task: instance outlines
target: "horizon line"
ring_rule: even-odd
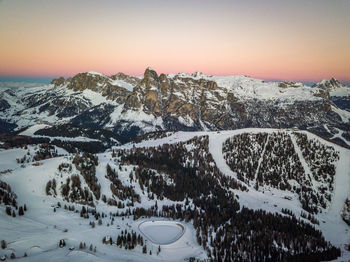
[[[145,73],[126,73],[121,71],[115,72],[117,73],[108,74],[94,70],[87,71],[83,71],[76,73],[71,74],[53,75],[36,75],[16,74],[4,75],[0,74],[0,79],[13,78],[21,78],[26,79],[24,78],[43,79],[53,79],[63,77],[66,79],[74,76],[81,73],[87,73],[93,71],[107,76],[109,77],[121,73],[128,75],[137,77],[138,76],[143,76]],[[271,82],[278,81],[287,81],[310,82],[317,82],[321,81],[325,79],[330,80],[328,79],[334,78],[341,82],[350,83],[350,79],[339,77],[341,78],[333,77],[315,78],[309,79],[294,77],[296,78],[289,78],[267,77],[262,77],[246,74],[212,74],[202,73],[205,75],[212,76],[223,76],[221,77],[230,76],[244,76]],[[203,73],[198,71],[190,72],[192,73],[187,72],[167,73],[159,73],[156,69],[150,68],[159,74],[172,74],[176,75],[177,74],[184,73],[189,75],[193,74],[197,72]],[[8,82],[13,82],[12,80]]]

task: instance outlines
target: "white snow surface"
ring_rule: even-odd
[[[116,236],[125,230],[141,233],[138,227],[141,223],[154,220],[161,220],[165,222],[156,222],[164,225],[168,224],[167,219],[159,218],[141,218],[135,221],[130,217],[116,217],[113,226],[106,224],[111,221],[104,217],[102,225],[98,225],[94,228],[89,227],[89,222],[96,219],[82,219],[78,213],[71,212],[57,207],[57,203],[72,205],[63,200],[58,189],[58,197],[46,196],[45,187],[48,180],[55,178],[59,189],[61,181],[65,182],[66,177],[59,178],[57,166],[62,163],[71,161],[71,155],[40,161],[41,165],[35,166],[29,163],[20,168],[15,159],[23,157],[28,150],[20,149],[0,150],[0,178],[11,186],[12,190],[18,195],[18,202],[20,206],[26,203],[28,210],[24,216],[13,218],[6,215],[4,206],[0,206],[0,239],[5,239],[8,243],[8,248],[4,250],[0,249],[0,257],[5,254],[9,256],[13,252],[24,261],[133,261],[137,262],[148,261],[181,261],[192,256],[205,259],[206,254],[202,247],[197,244],[195,230],[192,224],[176,221],[184,227],[183,234],[174,234],[178,239],[161,246],[161,253],[157,255],[158,245],[144,239],[148,251],[152,250],[152,255],[142,253],[142,247],[138,246],[132,251],[121,249],[113,245],[105,245],[101,243],[104,236],[111,236],[116,242]],[[142,204],[136,203],[138,207],[148,208],[155,204],[155,200],[151,200],[143,193],[138,184],[130,184],[129,175],[134,166],[123,166],[122,170],[117,172],[124,185],[133,185],[136,193],[141,195]],[[111,164],[112,168],[119,168],[112,164],[111,153],[98,154],[99,164],[96,171],[96,176],[101,184],[101,194],[106,194],[106,189],[110,184],[105,177],[107,163]],[[93,198],[97,206],[97,211],[106,213],[122,211],[116,207],[109,206]],[[97,247],[97,253],[89,251],[89,248],[80,251],[78,247],[80,242],[86,242],[87,248],[91,244]],[[178,204],[165,198],[158,206]],[[67,248],[58,248],[59,239],[65,239]],[[83,187],[87,185],[74,166],[71,174],[79,174]],[[78,209],[82,208],[80,204],[75,204]],[[25,251],[29,257],[22,257]],[[52,211],[56,205],[56,214]],[[68,247],[75,247],[70,251]]]
[[[82,96],[89,100],[93,105],[98,105],[104,103],[108,103],[107,99],[99,93],[91,90],[90,89],[86,89],[82,92]]]
[[[23,132],[19,133],[19,135],[30,136],[34,136],[34,133],[39,130],[42,129],[49,127],[51,126],[44,124],[36,124],[38,125],[34,125],[29,127],[25,130]]]
[[[111,120],[110,121],[106,126],[107,127],[113,127],[117,121],[122,120],[134,122],[133,125],[138,126],[143,129],[147,132],[156,131],[155,127],[157,126],[163,128],[163,119],[160,117],[155,117],[154,115],[145,113],[142,109],[136,111],[132,110],[127,111],[123,113],[123,104],[117,106],[110,116]]]
[[[89,75],[98,76],[106,77],[107,76],[103,74],[95,71],[91,71],[87,72]]]
[[[133,91],[134,86],[132,84],[125,82],[127,81],[119,80],[113,80],[110,82],[112,85],[116,85],[124,88],[131,92]]]
[[[344,86],[342,87],[337,88],[333,90],[332,90],[329,92],[331,96],[342,97],[350,96],[350,87]]]
[[[268,100],[272,99],[276,99],[288,102],[288,101],[303,100],[319,100],[322,99],[314,95],[318,93],[319,89],[307,86],[301,83],[295,83],[295,87],[291,87],[283,88],[278,86],[280,82],[266,82],[262,80],[240,75],[228,76],[217,76],[207,75],[197,72],[191,75],[184,73],[180,73],[176,75],[172,74],[166,75],[170,78],[178,77],[183,78],[191,78],[195,80],[202,79],[210,80],[216,82],[219,87],[222,87],[232,92],[237,96],[241,98],[252,99]]]
[[[42,124],[37,124],[29,127],[25,130],[18,134],[21,135],[35,137],[49,138],[51,140],[57,139],[58,140],[67,141],[86,142],[96,141],[100,141],[101,140],[84,137],[80,136],[74,137],[69,137],[55,136],[35,135],[34,133],[39,130],[42,129],[49,127],[50,127],[50,125]]]
[[[337,107],[331,106],[333,111],[339,115],[342,119],[343,123],[344,121],[345,123],[350,121],[350,112],[345,110],[343,110]]]
[[[172,244],[181,238],[185,232],[185,226],[178,222],[174,221],[159,220],[155,221],[146,221],[139,224],[139,229],[144,235],[148,239],[155,244],[164,245]]]

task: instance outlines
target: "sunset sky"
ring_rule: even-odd
[[[33,77],[70,76],[80,72],[93,70],[107,74],[122,72],[134,75],[142,75],[146,67],[150,66],[158,72],[169,73],[200,71],[207,74],[226,75],[242,74],[265,79],[283,79],[305,81],[314,81],[325,78],[335,77],[343,81],[350,81],[350,0],[330,0],[226,0],[215,1],[203,0],[153,0],[111,1],[63,0],[58,1],[38,0],[0,0],[0,76],[29,76]]]

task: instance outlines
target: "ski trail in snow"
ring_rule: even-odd
[[[334,185],[334,193],[329,209],[324,214],[320,214],[320,218],[327,223],[321,223],[320,227],[321,227],[327,239],[330,239],[333,244],[339,245],[350,242],[350,234],[348,231],[348,225],[341,219],[340,212],[347,197],[350,192],[350,154],[348,150],[339,147],[340,154],[340,158],[336,170],[336,175]],[[350,260],[350,252],[347,252],[348,257]],[[345,253],[344,246],[342,248]]]
[[[262,160],[263,162],[263,157],[265,153],[267,144],[268,144],[270,136],[270,134],[267,134],[266,143],[265,141],[264,147],[259,160],[258,162],[258,166],[256,172],[255,171],[254,181],[256,185],[256,183],[258,174],[261,164]]]
[[[350,190],[350,165],[349,158],[350,160],[350,155],[348,151],[342,150],[341,154],[342,156],[337,167],[336,173],[335,184],[334,193],[335,191],[334,197],[332,203],[330,210],[331,212],[334,208],[338,214],[340,212]]]
[[[293,134],[289,134],[292,142],[294,146],[295,152],[296,152],[304,170],[306,175],[309,177],[313,188],[317,186],[315,185],[318,185],[318,183],[315,179],[311,170],[305,159],[299,146],[298,145],[294,135]]]
[[[238,182],[244,185],[248,188],[251,189],[251,187],[247,184],[237,178],[237,173],[232,171],[230,167],[227,164],[225,159],[224,158],[222,150],[223,144],[226,140],[234,135],[234,134],[229,133],[227,134],[223,134],[219,135],[211,134],[209,136],[209,151],[211,154],[219,170],[225,175],[233,178]]]

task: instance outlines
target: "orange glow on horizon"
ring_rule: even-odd
[[[151,0],[148,5],[138,0],[139,5],[117,1],[86,2],[74,1],[46,2],[35,0],[30,4],[26,1],[5,1],[0,2],[0,34],[0,76],[71,76],[77,73],[93,70],[109,75],[121,72],[133,75],[142,75],[146,67],[150,66],[160,73],[171,73],[200,71],[206,74],[219,75],[234,75],[241,74],[263,79],[281,79],[305,81],[313,81],[333,77],[343,81],[350,81],[350,35],[347,31],[350,27],[350,4],[344,2],[330,3],[321,0],[319,5],[306,4],[301,1],[287,1],[283,4],[278,1],[269,0],[264,5],[256,1],[246,1],[250,3],[221,1],[219,5],[209,1],[203,1],[201,6],[195,5],[196,1],[190,1],[185,9],[174,3],[162,3]]]

